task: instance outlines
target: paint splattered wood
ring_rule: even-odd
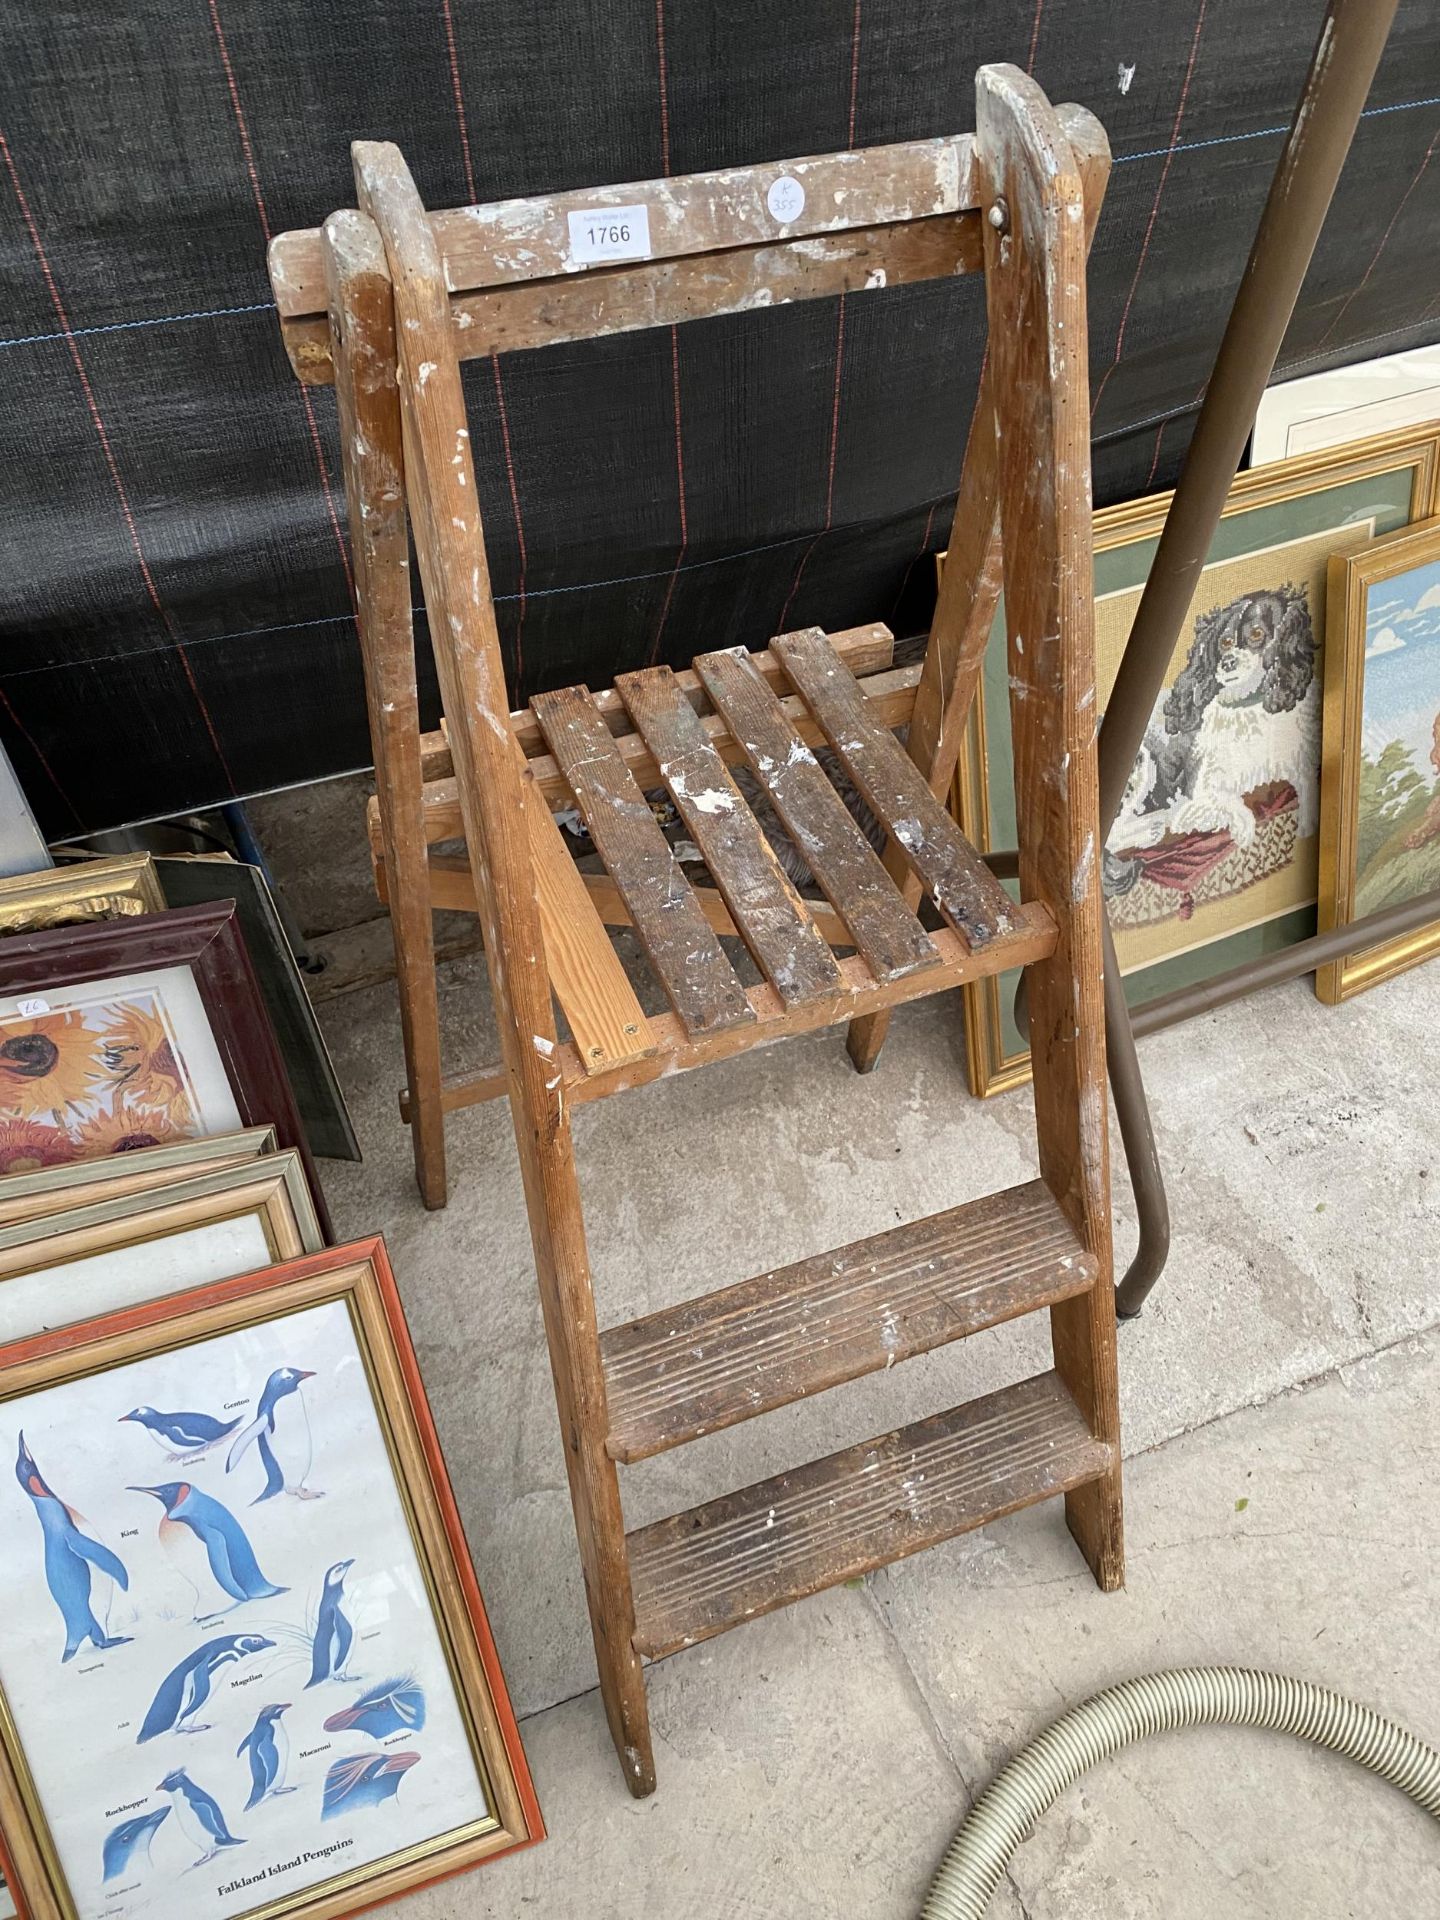
[[[859,956],[836,955],[842,984],[836,995],[787,1007],[767,982],[747,989],[757,1026],[732,1028],[702,1036],[691,1036],[673,1014],[650,1015],[648,1024],[657,1044],[656,1053],[625,1067],[588,1075],[572,1048],[562,1041],[558,1048],[568,1103],[575,1105],[651,1083],[657,1079],[717,1063],[778,1038],[812,1032],[884,1008],[896,1006],[1046,958],[1055,942],[1054,920],[1044,907],[1034,903],[1019,906],[1017,931],[1001,936],[976,954],[948,927],[938,928],[931,936],[939,957],[937,967],[881,982]],[[441,1100],[447,1111],[491,1098],[489,1072],[446,1075]]]
[[[998,605],[1003,569],[997,466],[996,403],[993,356],[986,356],[972,417],[946,555],[906,745],[937,799],[944,801],[949,794]],[[1080,173],[1084,194],[1087,251],[1094,237],[1110,169],[1110,151],[1105,131],[1093,114],[1080,106],[1066,105],[1055,110]],[[868,1073],[878,1062],[890,1021],[883,1013],[852,1027],[846,1043],[856,1070]],[[903,850],[893,840],[884,851],[887,871],[902,881],[906,899],[912,903],[919,897],[919,881],[907,871]]]
[[[873,723],[856,682],[817,628],[775,637],[771,647],[820,724],[847,773],[895,841],[941,911],[975,948],[984,945],[1013,924],[1012,902],[929,789],[925,777],[891,731]]]
[[[894,639],[886,625],[877,622],[830,634],[830,642],[858,678],[882,673],[893,667]],[[420,736],[421,765],[426,782],[450,777],[453,769],[443,716],[439,728]],[[510,726],[527,758],[549,758],[536,719],[528,706],[509,713]],[[622,699],[613,687],[593,691],[591,698],[612,732],[619,737],[634,730]],[[675,672],[676,684],[697,714],[710,713],[710,701],[692,668]],[[777,690],[784,690],[787,681],[778,662],[768,649],[755,656],[760,671]]]
[[[373,223],[353,209],[336,213],[325,225],[322,252],[337,364],[337,407],[357,606],[356,616],[377,790],[374,803],[380,823],[379,853],[386,878],[407,1082],[415,1115],[412,1142],[418,1187],[427,1208],[443,1208],[447,1195],[444,1129],[440,1097],[441,1057],[432,919],[428,896],[421,740],[411,606],[410,550],[405,508],[400,401],[395,379],[396,344],[392,289],[383,247]]]
[[[535,696],[532,706],[547,742],[567,781],[604,865],[625,898],[643,947],[673,1007],[691,1033],[705,1033],[754,1020],[743,988],[693,896],[677,860],[585,688],[576,687]]]
[[[921,667],[907,666],[876,674],[859,683],[880,724],[891,727],[904,725],[913,703]],[[430,844],[456,837],[462,829],[457,785],[453,777],[427,782],[423,792],[426,841]],[[616,749],[643,790],[662,784],[654,757],[640,735],[632,731],[615,735]],[[570,788],[553,755],[542,752],[528,762],[537,789],[555,809],[571,806]],[[824,745],[825,735],[799,695],[788,694],[779,703],[785,719],[802,741],[813,746]],[[745,763],[745,755],[723,717],[709,710],[700,715],[702,725],[720,757],[731,765]],[[371,842],[378,845],[378,815],[371,809]]]
[[[653,1753],[643,1679],[633,1648],[633,1601],[617,1475],[605,1451],[604,1390],[592,1280],[562,1076],[554,1067],[555,1026],[531,861],[527,811],[539,802],[514,748],[459,368],[451,344],[445,288],[432,230],[402,155],[389,144],[358,142],[352,150],[357,193],[384,240],[394,292],[407,495],[444,708],[458,723],[452,737],[455,776],[481,919],[526,1204],[600,1684],[611,1734],[630,1792],[640,1796],[654,1788]]]
[[[635,1462],[1088,1290],[1096,1271],[1043,1182],[1037,1180],[781,1268],[602,1333],[610,1422],[609,1451],[620,1462]]]
[[[588,217],[643,207],[646,246],[629,257],[661,260],[771,243],[777,240],[960,213],[974,207],[972,136],[954,135],[647,181],[606,185],[435,212],[427,215],[449,293],[595,270],[588,249],[583,224]],[[323,314],[326,307],[318,231],[309,228],[276,235],[268,250],[269,273],[281,319]],[[640,246],[639,222],[625,244]]]
[[[885,872],[882,863],[743,648],[700,655],[694,664],[715,706],[828,898],[848,925],[857,948],[880,979],[891,979],[938,964],[937,950]]]
[[[788,1005],[835,991],[841,981],[835,959],[785,874],[771,846],[668,666],[620,676],[615,683],[641,736],[655,758],[661,777],[754,959]]]
[[[976,271],[983,257],[978,214],[968,212],[885,226],[861,228],[675,259],[604,268],[558,280],[526,281],[451,297],[450,314],[457,353],[462,360],[777,306],[808,299],[856,294]],[[306,384],[325,384],[332,376],[329,331],[322,315],[282,320],[282,334],[293,369]]]
[[[983,68],[977,83],[977,118],[987,196],[1003,216],[986,227],[986,289],[999,435],[998,483],[1006,568],[1005,598],[1022,896],[1048,904],[1060,930],[1055,952],[1027,976],[1040,1171],[1100,1269],[1101,1280],[1087,1297],[1051,1309],[1054,1361],[1094,1433],[1115,1447],[1112,1471],[1067,1499],[1067,1518],[1100,1587],[1122,1585],[1124,1568],[1107,1124],[1091,547],[1084,195],[1076,163],[1058,119],[1034,81],[1010,67]]]
[[[549,807],[537,799],[526,814],[546,964],[551,985],[569,1024],[577,1053],[590,1073],[635,1061],[655,1051],[656,1043],[639,1002]]]
[[[636,1648],[658,1659],[799,1598],[832,1586],[1106,1473],[1113,1463],[1114,1448],[1093,1436],[1058,1374],[1050,1372],[628,1534],[637,1615]]]

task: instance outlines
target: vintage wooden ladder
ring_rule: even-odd
[[[426,1201],[444,1204],[443,1109],[507,1093],[511,1102],[603,1698],[631,1792],[651,1792],[654,1774],[642,1663],[1032,1502],[1062,1493],[1071,1529],[1103,1589],[1124,1577],[1107,1149],[1092,642],[1085,263],[1109,163],[1103,130],[1080,108],[1057,109],[1015,68],[985,67],[977,78],[977,134],[427,214],[397,148],[361,141],[353,150],[359,207],[274,242],[270,267],[291,360],[302,380],[336,384],[377,784],[374,836],[395,930],[417,1167]],[[984,270],[991,342],[966,455],[941,598],[923,668],[896,670],[884,628],[784,633],[759,655],[735,649],[620,675],[614,690],[563,689],[509,712],[461,387],[460,359],[940,275]],[[846,1021],[855,1065],[873,1065],[892,1006],[1016,965],[1027,969],[1041,1179],[600,1332],[568,1118],[574,1106],[792,1034]],[[626,1534],[616,1464],[634,1462],[1039,1307],[1050,1311],[1054,1367],[1035,1378]],[[943,807],[1001,584],[1002,528],[1023,905],[1010,901]],[[501,1069],[442,1082],[429,913],[438,903],[479,911],[502,1046]],[[420,735],[411,630],[407,517],[413,528],[448,728]],[[746,765],[812,868],[829,908],[795,892],[729,771]],[[647,258],[589,266],[585,222],[637,205],[646,209]],[[605,930],[631,922],[673,1011],[646,1018]],[[716,885],[692,888],[643,796],[666,788]],[[890,836],[878,859],[811,750],[825,742]],[[582,875],[552,814],[578,806],[606,872]],[[746,989],[716,935],[739,934],[764,979]],[[463,832],[465,863],[426,855]],[[925,894],[944,923],[927,931],[915,910]]]

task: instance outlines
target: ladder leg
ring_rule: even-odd
[[[977,145],[986,196],[986,275],[991,347],[996,376],[1000,499],[1006,568],[1005,591],[1022,893],[1049,906],[1060,929],[1055,952],[1027,975],[1041,1173],[1100,1269],[1090,1291],[1051,1309],[1055,1365],[1096,1436],[1111,1445],[1112,1463],[1107,1475],[1067,1496],[1068,1522],[1102,1589],[1123,1584],[1124,1565],[1106,1098],[1091,558],[1083,194],[1075,160],[1060,124],[1035,84],[1016,69],[991,67],[978,76]]]
[[[377,788],[382,856],[390,911],[417,1183],[426,1208],[443,1208],[447,1195],[437,990],[423,814],[419,712],[415,667],[393,304],[389,277],[378,235],[367,226],[337,228],[338,245],[325,250],[343,464],[357,597],[357,618]]]
[[[394,286],[407,495],[445,709],[452,716],[451,749],[503,1054],[602,1696],[611,1732],[632,1795],[653,1792],[655,1778],[643,1674],[634,1646],[635,1618],[629,1559],[615,1465],[607,1452],[608,1412],[594,1299],[569,1122],[557,1063],[555,1022],[536,895],[527,808],[542,805],[514,744],[476,492],[475,475],[443,274],[431,224],[397,148],[363,141],[352,149],[361,203],[381,232]],[[326,227],[359,218],[340,213]]]
[[[908,750],[938,799],[946,800],[954,775],[965,727],[979,682],[1001,588],[1002,553],[994,425],[997,394],[989,354],[982,370],[922,673],[908,735]],[[1084,192],[1087,251],[1094,234],[1110,168],[1109,146],[1101,124],[1084,108],[1063,106],[1056,110],[1079,169]],[[875,1068],[888,1031],[890,1010],[851,1021],[846,1042],[855,1070],[865,1073]],[[919,901],[922,888],[900,849],[892,841],[885,850],[885,864],[912,907]]]

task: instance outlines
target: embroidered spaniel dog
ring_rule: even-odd
[[[1256,831],[1255,797],[1287,783],[1296,796],[1298,838],[1317,832],[1319,804],[1320,695],[1315,675],[1315,642],[1311,616],[1304,588],[1287,585],[1243,596],[1198,618],[1187,664],[1163,701],[1164,733],[1187,741],[1182,786],[1163,807],[1164,832],[1175,834],[1227,831],[1237,846],[1250,846]],[[1143,840],[1154,844],[1156,821],[1153,811],[1146,819]]]

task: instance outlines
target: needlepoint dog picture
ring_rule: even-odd
[[[1122,970],[1129,971],[1313,902],[1317,893],[1326,568],[1331,556],[1354,551],[1372,535],[1368,519],[1205,567],[1103,857],[1104,890]],[[1098,597],[1096,605],[1097,668],[1102,694],[1112,683],[1141,596],[1138,586]]]

